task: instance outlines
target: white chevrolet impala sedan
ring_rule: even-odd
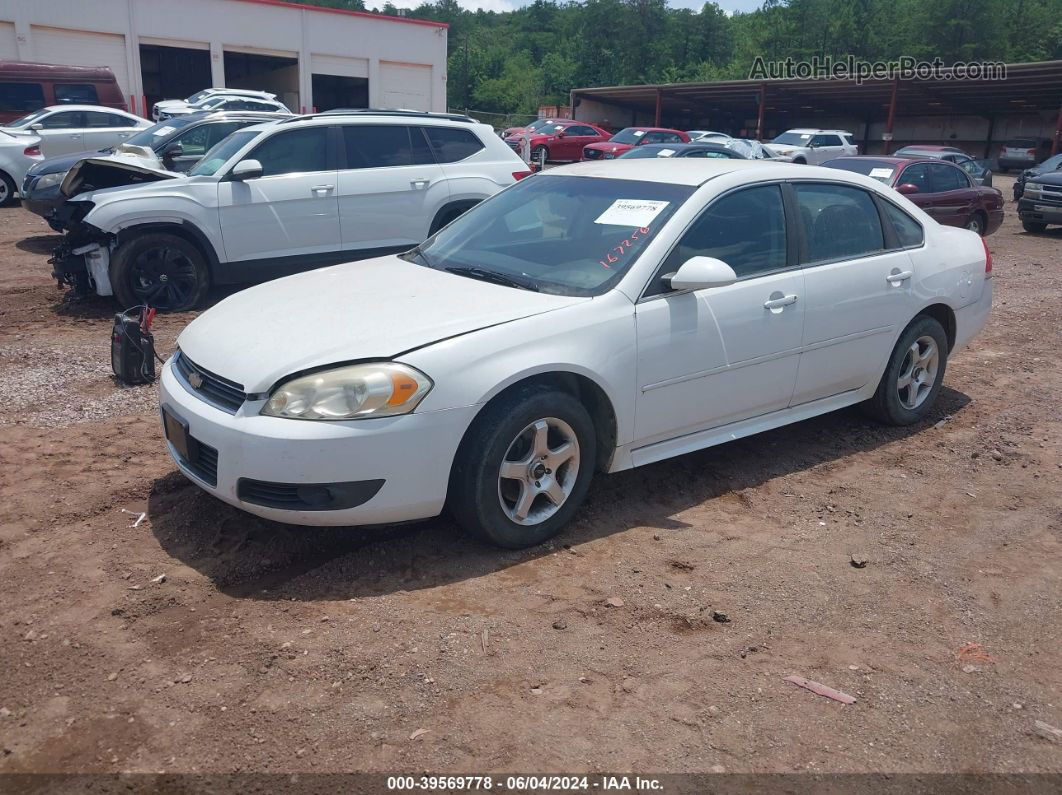
[[[485,201],[408,253],[321,269],[253,287],[224,300],[188,325],[162,374],[161,404],[168,447],[180,468],[203,489],[244,510],[273,520],[308,525],[363,525],[429,518],[447,509],[467,530],[511,549],[538,543],[558,533],[580,507],[595,472],[616,473],[856,404],[886,424],[911,424],[924,418],[938,397],[948,359],[985,324],[992,303],[991,256],[979,235],[938,224],[901,195],[869,177],[831,169],[729,160],[648,160],[579,164],[537,174]]]

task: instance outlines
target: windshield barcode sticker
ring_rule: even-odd
[[[873,178],[889,178],[892,176],[894,169],[890,168],[873,168],[868,175]]]
[[[618,199],[593,222],[599,224],[632,227],[646,227],[669,205],[668,201],[626,199]]]

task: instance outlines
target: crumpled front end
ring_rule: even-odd
[[[53,218],[54,226],[66,232],[63,242],[53,250],[52,256],[48,261],[52,266],[52,275],[59,285],[72,287],[77,297],[94,293],[104,296],[113,295],[109,277],[109,261],[114,237],[83,220],[95,205],[88,201],[69,201],[55,210]]]

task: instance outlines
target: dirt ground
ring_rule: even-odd
[[[928,423],[908,429],[880,428],[852,409],[596,482],[573,527],[553,544],[521,553],[504,552],[469,541],[446,519],[382,530],[299,528],[256,519],[207,496],[176,471],[163,446],[153,387],[120,388],[109,375],[108,332],[113,307],[103,300],[67,305],[49,277],[48,253],[58,240],[38,218],[17,207],[0,213],[0,772],[212,771],[596,772],[1062,771],[1062,742],[1036,721],[1062,728],[1062,466],[1059,351],[1062,347],[1062,229],[1026,235],[1008,199],[1006,223],[994,237],[996,305],[989,328],[949,365],[943,397]],[[855,695],[847,707],[783,681],[792,673]],[[191,314],[160,317],[157,348],[167,353]],[[1009,198],[1010,179],[996,179]]]

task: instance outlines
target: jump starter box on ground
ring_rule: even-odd
[[[152,383],[155,379],[155,361],[154,338],[149,329],[156,310],[143,308],[135,317],[131,310],[115,315],[111,336],[111,360],[113,372],[121,382],[130,385],[138,385]]]

